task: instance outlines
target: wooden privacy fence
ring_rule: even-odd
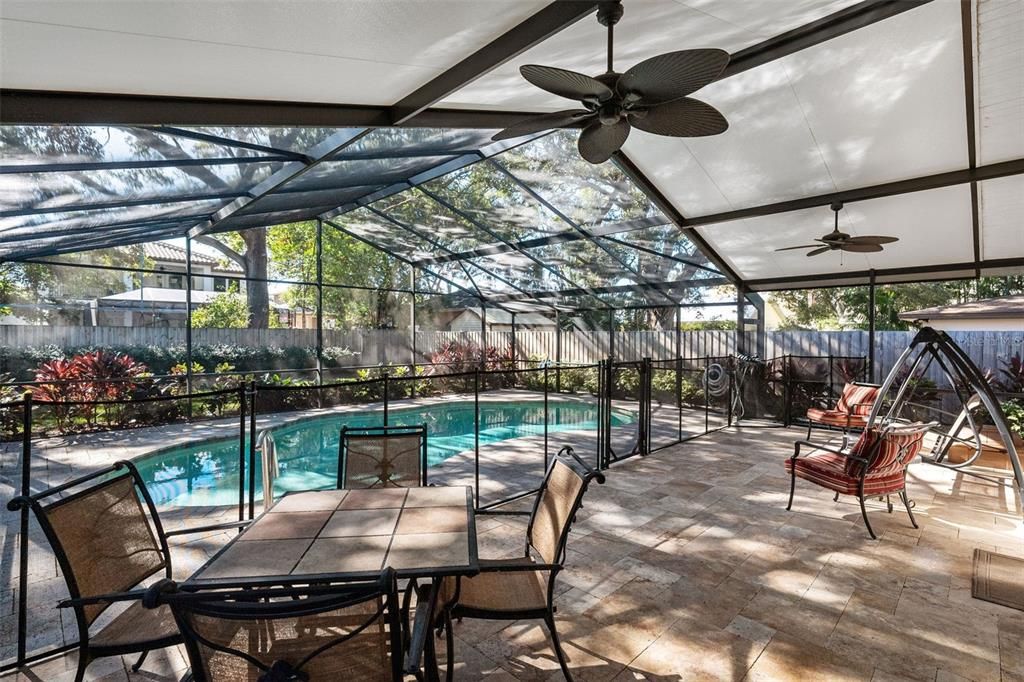
[[[124,349],[142,346],[185,346],[185,328],[42,326],[0,326],[0,346],[15,349],[53,345],[64,348],[105,347]],[[614,333],[614,356],[620,360],[671,359],[679,355],[683,357],[720,357],[736,352],[736,337],[733,331],[687,331],[677,335],[672,331],[622,331]],[[324,330],[324,347],[349,349],[354,354],[344,360],[349,365],[402,364],[413,360],[413,339],[410,330]],[[868,356],[869,334],[865,331],[776,331],[766,333],[761,356],[769,358],[785,355],[824,356]],[[291,347],[315,348],[315,329],[194,329],[193,345],[284,348]],[[1007,358],[1017,354],[1024,356],[1024,332],[974,331],[950,333],[953,338],[982,369],[1000,370]],[[509,349],[515,341],[518,357],[554,360],[558,355],[558,332],[525,330],[488,332],[486,345]],[[569,363],[592,363],[609,356],[609,332],[573,330],[561,332],[561,361]],[[450,342],[481,344],[481,332],[421,331],[415,335],[415,360],[422,362]],[[888,370],[912,339],[914,332],[884,331],[875,333],[876,379]],[[755,334],[747,334],[747,353],[759,352]]]

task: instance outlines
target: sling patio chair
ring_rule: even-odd
[[[454,647],[452,619],[473,618],[497,620],[543,619],[550,633],[552,644],[566,680],[572,680],[555,626],[553,601],[556,576],[564,567],[566,544],[571,526],[582,503],[583,497],[592,479],[604,484],[604,475],[590,468],[566,445],[552,461],[536,497],[526,532],[524,556],[518,558],[506,559],[480,560],[480,573],[472,577],[447,578],[442,584],[437,625],[445,630],[447,651],[447,680],[453,677]]]
[[[813,407],[807,410],[808,429],[807,440],[811,439],[812,429],[815,424],[838,428],[842,430],[845,447],[850,430],[861,429],[867,426],[869,416],[875,402],[878,398],[880,389],[879,385],[860,382],[847,382],[833,409],[828,409]]]
[[[905,507],[913,527],[918,528],[906,490],[906,469],[921,450],[924,436],[936,423],[919,423],[895,424],[865,429],[850,450],[804,441],[796,441],[793,455],[785,461],[785,467],[791,476],[791,486],[787,510],[791,510],[797,477],[804,479],[835,492],[834,501],[841,494],[854,495],[858,498],[863,519],[871,538],[876,539],[866,511],[865,497],[886,496],[888,511],[892,513],[892,504],[888,502],[888,495],[897,493]],[[812,448],[812,453],[801,458],[801,449],[805,446]]]
[[[183,637],[194,682],[332,682],[336,681],[395,682],[403,679],[404,660],[396,579],[393,569],[385,569],[377,579],[360,582],[269,587],[246,586],[239,583],[219,588],[214,584],[198,590],[163,579],[149,588],[141,601],[150,609],[169,608]]]
[[[16,497],[7,504],[10,511],[32,509],[52,548],[71,597],[58,605],[73,608],[77,620],[79,654],[76,681],[82,680],[89,662],[102,657],[141,653],[132,670],[138,672],[149,651],[178,644],[182,641],[169,609],[147,610],[136,600],[104,626],[90,632],[95,621],[113,603],[103,595],[124,593],[161,571],[169,578],[172,574],[171,557],[167,541],[172,536],[239,527],[249,522],[233,522],[165,532],[154,504],[137,469],[129,461],[119,461],[110,466],[33,495]],[[41,501],[72,490],[78,489],[45,505]]]
[[[425,424],[416,426],[342,427],[340,434],[338,466],[338,489],[346,489],[393,487],[418,487],[427,485],[427,428]]]

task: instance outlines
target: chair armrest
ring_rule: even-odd
[[[253,522],[251,520],[223,523],[176,530],[164,533],[164,537],[170,537],[219,530],[233,528],[242,528]]]
[[[801,446],[806,445],[816,450],[821,450],[867,464],[867,458],[855,455],[838,448],[833,448],[826,445],[805,440],[797,440],[795,443],[794,455],[790,458],[795,460],[799,455]]]
[[[513,516],[530,516],[533,512],[527,511],[501,510],[477,510],[474,515]]]
[[[64,599],[58,603],[58,608],[68,608],[76,606],[82,606],[93,605],[101,603],[112,603],[116,602],[141,600],[149,589],[138,589],[125,592],[112,593]]]
[[[535,563],[524,563],[522,564],[506,564],[484,565],[480,566],[480,572],[485,573],[496,572],[500,573],[505,572],[523,572],[560,570],[564,567],[559,564]]]

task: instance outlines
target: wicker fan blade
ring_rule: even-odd
[[[570,99],[581,101],[593,100],[602,102],[612,97],[614,93],[610,88],[592,77],[576,72],[552,67],[537,65],[525,65],[519,68],[522,76],[533,85],[556,95]]]
[[[826,246],[811,251],[806,254],[809,257],[811,257],[826,253],[832,250],[832,247]]]
[[[776,252],[786,251],[791,250],[820,248],[820,244],[816,244],[814,245],[804,245],[787,247],[775,249]]]
[[[623,97],[631,93],[640,97],[645,104],[657,104],[684,97],[715,80],[729,63],[729,53],[719,49],[696,49],[665,53],[643,61],[626,71],[619,79],[616,86],[618,93]]]
[[[580,109],[576,110],[567,110],[533,116],[518,122],[492,136],[492,141],[498,141],[571,125],[593,114],[585,110]]]
[[[839,248],[844,251],[858,253],[864,253],[879,252],[883,251],[883,247],[878,244],[867,244],[851,243],[848,241],[841,244]]]
[[[872,244],[877,245],[893,243],[900,240],[898,238],[886,236],[855,236],[847,239],[844,243],[847,244]]]
[[[701,101],[689,98],[684,98],[655,106],[644,114],[640,113],[629,115],[630,122],[638,129],[655,134],[674,137],[694,137],[714,135],[725,132],[728,128],[728,123],[722,114],[713,107]]]
[[[630,133],[630,125],[627,120],[623,118],[613,125],[605,125],[599,121],[592,123],[581,132],[578,142],[579,152],[584,159],[593,164],[599,164],[608,160],[614,152],[621,148]]]

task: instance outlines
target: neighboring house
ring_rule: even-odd
[[[448,310],[443,312],[450,320],[447,324],[447,331],[481,331],[481,313],[479,308],[467,308],[465,309]],[[516,313],[515,318],[516,329],[531,329],[545,331],[553,331],[557,328],[555,321],[543,315],[535,313]],[[486,319],[487,331],[502,332],[512,332],[512,314],[504,310],[487,308],[485,315]]]
[[[161,327],[184,327],[186,319],[186,292],[183,288],[145,287],[102,297],[91,302],[92,326]],[[205,304],[220,292],[193,290],[192,301],[194,306]]]
[[[102,297],[91,302],[91,311],[92,326],[175,327],[184,327],[186,322],[186,293],[184,289],[148,287]],[[277,316],[281,327],[296,328],[316,328],[316,317],[314,312],[300,309],[293,309],[275,300],[271,300],[272,314]],[[209,302],[223,292],[216,291],[192,290],[191,295],[193,309]]]
[[[906,312],[898,314],[901,320],[914,322],[946,331],[1024,331],[1024,295],[1014,295],[953,305],[941,306]]]
[[[152,242],[143,245],[144,256],[153,264],[147,269],[160,271],[156,273],[147,273],[143,276],[142,283],[143,288],[151,287],[157,289],[185,289],[186,269],[186,249],[164,242]],[[192,286],[193,291],[210,291],[217,292],[234,291],[245,292],[245,282],[236,278],[245,274],[243,268],[233,261],[204,254],[193,250],[191,258],[193,279]]]

